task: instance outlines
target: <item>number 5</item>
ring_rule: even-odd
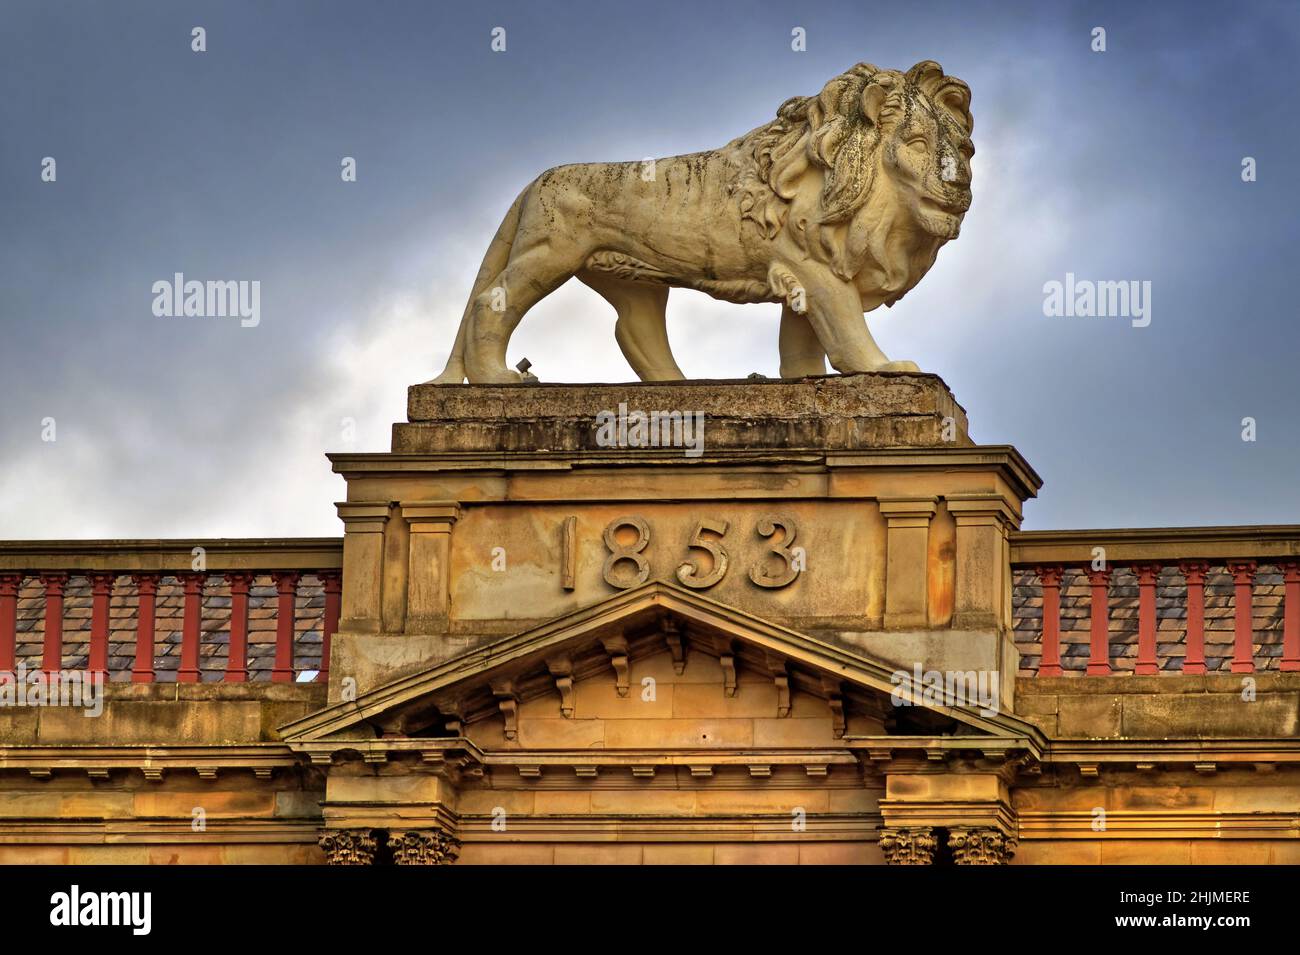
[[[677,578],[683,585],[695,589],[706,589],[718,583],[727,572],[729,557],[719,541],[706,539],[702,536],[705,531],[721,536],[727,532],[728,522],[704,520],[697,524],[689,546],[707,551],[712,556],[712,568],[708,574],[701,575],[697,566],[690,562],[683,563],[677,570]]]

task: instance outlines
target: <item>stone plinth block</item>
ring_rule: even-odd
[[[939,376],[913,373],[866,373],[846,376],[620,384],[414,385],[408,390],[408,422],[394,425],[392,450],[399,453],[593,451],[624,447],[645,447],[637,433],[637,411],[649,417],[644,433],[654,435],[651,446],[679,450],[679,420],[685,423],[687,443],[694,442],[703,455],[734,450],[806,450],[827,451],[897,448],[970,447],[966,414]],[[702,445],[692,429],[702,425]]]

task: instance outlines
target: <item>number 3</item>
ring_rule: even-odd
[[[757,525],[757,534],[768,539],[774,535],[778,526],[783,532],[783,538],[779,546],[773,544],[769,550],[783,559],[785,566],[781,573],[774,575],[768,575],[765,568],[765,561],[761,560],[751,568],[749,576],[754,583],[761,587],[773,589],[786,586],[796,579],[801,568],[791,548],[797,534],[797,526],[794,520],[787,516],[776,514],[769,514],[761,517]]]

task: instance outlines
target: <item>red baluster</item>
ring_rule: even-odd
[[[294,678],[294,648],[296,613],[296,590],[300,575],[294,571],[273,574],[278,593],[276,644],[275,660],[272,672],[272,682],[292,682]]]
[[[328,683],[332,638],[337,630],[340,616],[341,598],[341,575],[337,573],[328,573],[319,575],[323,586],[325,598],[325,615],[322,633],[321,666],[316,682]]]
[[[62,670],[62,643],[64,590],[69,574],[60,572],[53,572],[40,574],[45,590],[44,637],[42,664],[42,670],[47,674],[56,673]]]
[[[132,683],[154,683],[155,675],[153,666],[154,656],[156,596],[159,579],[159,574],[139,574],[132,577],[138,591],[137,630],[136,651],[131,678]]]
[[[89,674],[101,674],[106,680],[108,673],[108,650],[110,605],[112,590],[116,575],[110,572],[89,574],[92,593],[92,614],[88,669]]]
[[[1279,667],[1281,671],[1300,671],[1300,563],[1290,562],[1283,565],[1284,575],[1284,631],[1283,654]]]
[[[1040,566],[1035,569],[1041,584],[1043,607],[1043,620],[1041,644],[1041,657],[1038,675],[1044,677],[1058,677],[1064,675],[1060,662],[1060,584],[1063,568],[1059,566]]]
[[[25,575],[21,573],[1,573],[0,578],[0,675],[13,674],[16,669],[16,623],[17,597]]]
[[[183,621],[180,664],[177,675],[178,682],[191,683],[200,682],[200,636],[203,584],[207,574],[194,572],[178,574],[184,590]]]
[[[1160,564],[1140,564],[1133,567],[1139,583],[1139,628],[1138,655],[1135,666],[1135,675],[1156,675],[1159,671],[1156,637],[1156,587],[1160,569]]]
[[[227,573],[226,578],[230,588],[231,601],[230,634],[228,652],[228,663],[224,678],[226,682],[239,683],[246,682],[248,678],[247,660],[248,612],[249,590],[254,576],[249,573]]]
[[[1101,570],[1089,569],[1087,573],[1091,588],[1090,627],[1090,655],[1086,674],[1103,676],[1111,674],[1111,666],[1109,660],[1109,620],[1108,591],[1112,571],[1108,566]]]
[[[1204,586],[1205,576],[1209,568],[1207,563],[1196,561],[1186,561],[1179,564],[1179,568],[1185,577],[1187,590],[1186,603],[1186,643],[1183,674],[1203,674],[1207,672],[1204,654]]]
[[[1257,564],[1253,561],[1231,562],[1228,567],[1234,578],[1235,629],[1234,638],[1234,651],[1231,669],[1233,673],[1247,673],[1254,672],[1253,649],[1253,583]]]

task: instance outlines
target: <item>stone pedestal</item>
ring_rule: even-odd
[[[609,598],[649,580],[662,580],[791,629],[818,636],[904,670],[996,670],[1003,705],[1009,704],[1016,658],[1011,642],[1005,539],[1040,480],[1012,447],[972,444],[964,412],[936,375],[864,374],[803,379],[610,385],[414,386],[409,390],[409,422],[395,424],[391,454],[332,454],[334,469],[348,480],[348,500],[338,506],[346,530],[343,622],[333,647],[331,699],[337,699],[346,677],[359,692]]]

